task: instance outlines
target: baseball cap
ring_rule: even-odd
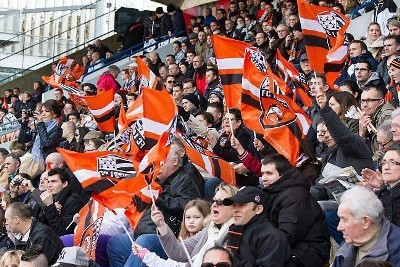
[[[195,33],[193,32],[189,34],[189,39],[193,39],[198,38],[198,35]]]
[[[63,248],[57,261],[53,266],[57,266],[61,267],[65,266],[76,266],[74,265],[83,266],[89,266],[89,260],[83,248],[74,246],[72,247],[67,247]]]
[[[306,53],[303,53],[300,57],[300,62],[304,60],[308,60],[308,57]]]
[[[245,186],[241,188],[240,188],[236,195],[232,197],[226,198],[223,201],[223,205],[228,206],[230,206],[236,203],[243,204],[252,202],[256,204],[258,204],[265,205],[266,201],[264,192],[259,188],[257,187],[249,186]]]
[[[103,137],[103,135],[101,131],[92,130],[90,131],[85,135],[83,139],[86,140],[96,139],[98,138],[102,139]]]

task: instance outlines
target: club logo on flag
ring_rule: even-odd
[[[119,178],[132,177],[136,173],[133,165],[131,161],[127,159],[114,155],[108,155],[106,156],[97,158],[97,171],[100,173],[101,177],[108,177]]]
[[[143,87],[149,88],[150,86],[148,79],[142,74],[142,76],[141,74],[139,78],[140,84],[139,88],[140,86],[140,88]]]
[[[264,53],[257,49],[246,48],[250,53],[250,59],[257,69],[262,72],[267,72],[267,67],[266,58],[264,54]]]
[[[91,255],[91,256],[95,254],[96,247],[97,241],[99,237],[101,224],[102,224],[103,217],[99,217],[91,224],[86,228],[82,237],[80,245],[84,250],[87,254]],[[94,258],[92,257],[91,257],[89,258]]]
[[[336,13],[332,11],[324,11],[317,14],[317,20],[318,22],[325,31],[326,35],[332,37],[337,38],[337,34],[340,29],[346,24],[346,21]],[[327,38],[327,43],[330,50],[332,47],[330,43],[329,38]]]
[[[284,109],[290,110],[290,108],[286,101],[275,96],[268,90],[261,89],[261,100],[262,98],[261,104],[262,110],[260,118],[260,122],[264,129],[268,129],[286,126],[290,124],[295,122],[296,118],[295,114],[291,112],[285,112]]]

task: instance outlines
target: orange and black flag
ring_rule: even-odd
[[[294,66],[294,65],[287,61],[281,54],[277,49],[276,56],[276,62],[277,72],[280,78],[284,80],[287,85],[292,89],[293,93],[293,99],[296,103],[296,99],[300,99],[303,105],[307,107],[312,107],[312,99],[308,93],[310,89],[309,88],[304,74],[299,72]]]
[[[94,96],[86,96],[82,97],[85,101],[89,110],[92,114],[98,125],[99,130],[105,132],[114,132],[115,117],[114,114],[114,95],[113,90],[106,90]]]
[[[86,254],[89,259],[94,261],[96,258],[96,254],[95,252],[102,222],[105,211],[105,207],[98,202],[92,199],[90,199],[88,203],[79,211],[80,219],[77,229],[74,236],[74,246],[78,246],[83,248]]]
[[[347,59],[348,41],[345,36],[345,32],[350,23],[349,18],[331,8],[309,4],[304,0],[298,0],[298,5],[300,20],[305,41],[307,53],[312,70],[321,73],[325,73],[326,75],[328,85],[332,88],[336,79],[338,78],[345,65]]]
[[[182,133],[177,133],[177,135],[182,142],[185,146],[186,152],[191,162],[199,166],[215,177],[219,178],[228,184],[236,185],[236,180],[235,171],[232,165],[220,158],[212,152],[208,150]]]
[[[76,88],[79,86],[76,82],[84,73],[85,67],[78,64],[75,59],[70,59],[66,57],[62,57],[59,61],[55,69],[55,72],[50,76],[42,76],[42,78],[46,83],[50,85],[54,88],[60,88],[59,84],[63,84],[72,86]]]
[[[56,149],[61,155],[69,168],[71,170],[82,185],[85,190],[96,193],[100,193],[105,190],[114,186],[123,178],[136,176],[136,172],[131,159],[119,153],[110,151],[103,151],[84,153],[80,153],[59,148]]]
[[[145,138],[145,148],[150,150],[144,157],[140,163],[139,168],[139,172],[147,173],[151,168],[156,174],[161,165],[165,160],[169,152],[172,137],[175,135],[178,114],[178,110],[173,98],[166,90],[158,91],[145,88],[143,90],[143,127]]]
[[[162,90],[163,88],[163,83],[160,78],[155,75],[143,60],[142,58],[138,57],[137,58],[138,70],[139,88],[139,92],[142,92],[142,88],[144,87],[153,89],[158,90]]]
[[[229,38],[215,35],[213,35],[212,40],[220,77],[227,107],[230,108],[236,107],[240,109],[241,94],[242,84],[244,49],[250,46],[246,43]]]
[[[270,71],[264,71],[267,70],[259,67],[264,64],[256,61],[258,57],[251,57],[250,49],[245,52],[243,83],[242,101],[241,105],[243,122],[248,128],[263,135],[264,139],[272,145],[279,153],[283,155],[290,161],[292,165],[296,166],[296,162],[299,156],[301,139],[305,137],[311,124],[310,120],[301,108],[294,103],[290,98],[280,93],[278,88],[280,83],[285,82],[277,82],[279,78]]]

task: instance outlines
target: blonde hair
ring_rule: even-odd
[[[187,210],[193,207],[196,207],[205,219],[207,218],[211,211],[210,210],[210,206],[208,202],[204,200],[200,199],[196,199],[188,202],[186,206],[185,206],[183,218],[181,225],[181,229],[179,235],[180,236],[184,239],[188,237],[189,237],[189,233],[186,228],[185,223],[185,215]],[[205,226],[203,223],[203,227]]]
[[[225,192],[230,196],[228,197],[233,197],[238,191],[239,189],[235,186],[221,182],[215,190],[215,194],[216,193],[221,190]]]
[[[0,267],[3,267],[5,264],[6,260],[14,260],[19,266],[21,259],[21,257],[24,253],[24,251],[18,250],[8,250],[10,251],[6,251],[2,256],[0,260]]]

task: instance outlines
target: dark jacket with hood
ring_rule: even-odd
[[[176,9],[172,19],[173,31],[173,35],[177,37],[186,36],[186,24],[184,19],[183,12],[181,9]]]
[[[290,247],[283,233],[279,231],[268,222],[266,217],[262,215],[255,215],[243,228],[243,234],[241,237],[238,250],[233,257],[235,267],[267,266],[270,267],[286,267],[290,266]]]
[[[384,209],[385,217],[392,223],[398,226],[400,226],[400,183],[399,183],[392,187],[386,184],[385,185],[377,194],[383,205]]]
[[[369,61],[372,67],[372,71],[375,72],[377,68],[378,64],[378,62],[368,50],[366,53],[362,53],[361,55],[351,58],[350,59],[349,63],[342,71],[339,77],[335,82],[336,85],[342,85],[344,81],[349,80],[357,81],[356,80],[354,71],[355,65],[360,59],[361,59]]]
[[[267,203],[266,205],[268,221],[275,227],[282,231],[286,235],[292,250],[292,266],[322,266],[329,261],[330,245],[330,240],[324,214],[319,205],[313,198],[309,191],[310,186],[307,178],[299,171],[293,167],[287,171],[274,183],[264,189],[267,194]]]

